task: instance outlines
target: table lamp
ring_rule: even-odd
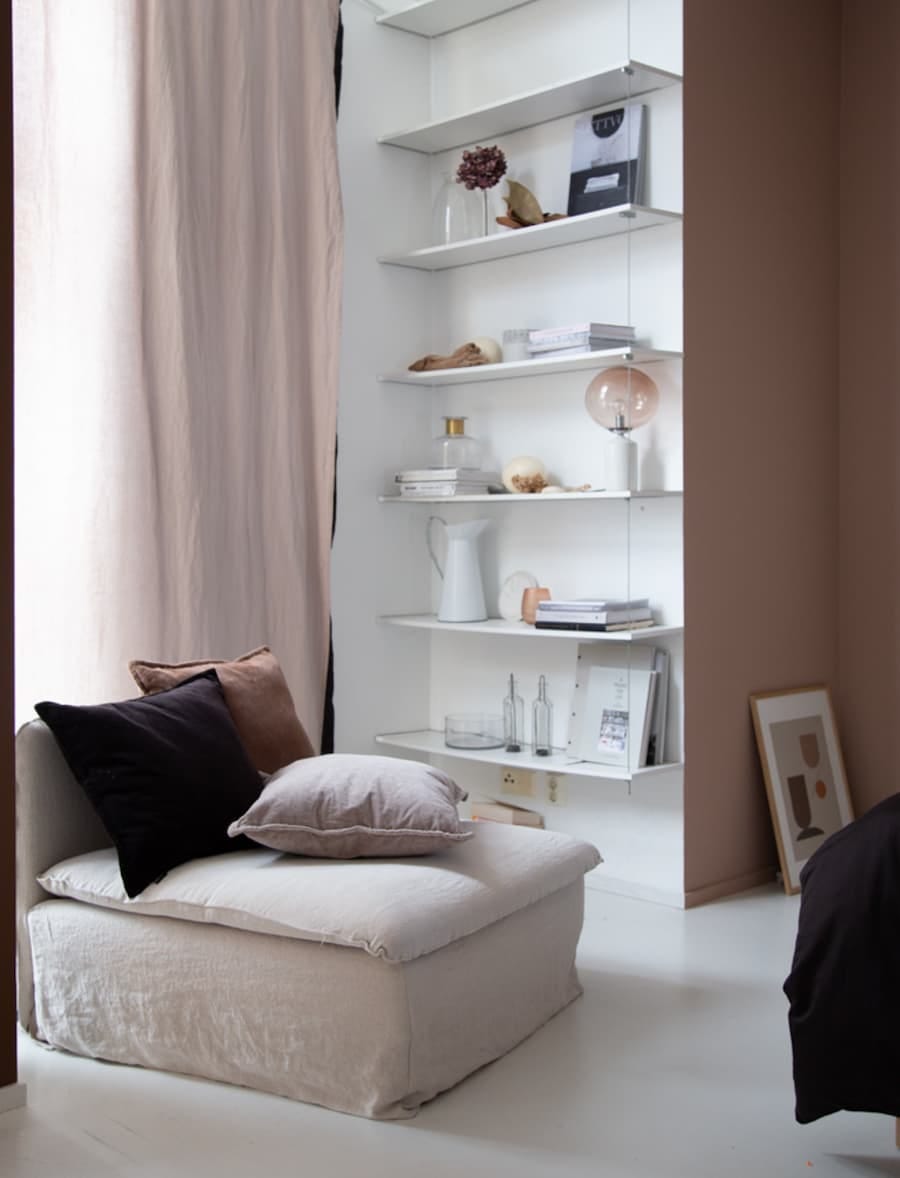
[[[605,489],[609,491],[636,490],[638,481],[637,446],[630,436],[631,430],[649,422],[657,411],[659,396],[658,386],[646,373],[636,368],[621,366],[607,369],[597,374],[588,385],[585,395],[585,406],[591,417],[610,432],[605,452]]]

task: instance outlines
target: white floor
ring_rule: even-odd
[[[780,987],[789,965],[799,903],[772,887],[685,913],[590,891],[579,960],[586,995],[516,1050],[431,1103],[412,1122],[375,1123],[227,1086],[90,1061],[44,1050],[21,1038],[20,1077],[28,1085],[28,1107],[0,1115],[0,1173],[6,1178],[105,1178],[114,1174],[152,1178],[267,1178],[360,1175],[366,1178],[443,1178],[450,1175],[579,1178],[742,1178],[900,1174],[892,1121],[886,1117],[843,1113],[805,1127],[794,1123],[785,1004]]]

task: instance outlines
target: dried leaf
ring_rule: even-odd
[[[511,218],[523,225],[534,225],[542,223],[544,219],[544,215],[537,200],[528,188],[514,180],[507,180],[509,194],[503,198],[507,206],[508,212]]]

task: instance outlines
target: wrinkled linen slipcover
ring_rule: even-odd
[[[900,796],[893,795],[832,836],[815,852],[801,873],[801,905],[792,969],[783,986],[788,999],[797,1120],[803,1124],[840,1110],[876,1112],[900,1117]]]
[[[441,854],[421,859],[340,862],[289,858],[264,849],[185,863],[132,901],[124,895],[111,848],[96,849],[104,837],[45,724],[33,722],[17,736],[20,1021],[41,1040],[80,1054],[223,1080],[369,1117],[394,1118],[413,1116],[419,1105],[519,1043],[581,993],[574,962],[583,916],[583,873],[600,860],[595,848],[565,835],[480,823],[474,838]],[[36,879],[40,875],[71,897],[50,899]]]

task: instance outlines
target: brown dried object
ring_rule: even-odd
[[[519,493],[540,493],[544,487],[549,485],[547,480],[543,474],[538,473],[531,475],[514,475],[511,480],[514,490]]]
[[[498,224],[515,229],[540,224],[559,219],[564,219],[564,214],[548,214],[543,212],[538,201],[527,187],[514,180],[507,180],[509,191],[503,199],[507,206],[507,214],[496,218]]]
[[[408,366],[408,371],[421,372],[443,369],[459,368],[483,365],[489,363],[488,359],[476,344],[469,342],[460,346],[448,356],[429,354],[415,361]]]
[[[487,189],[496,185],[508,169],[504,153],[500,148],[495,145],[490,147],[477,146],[474,150],[463,150],[462,159],[457,169],[456,180],[470,190]]]

